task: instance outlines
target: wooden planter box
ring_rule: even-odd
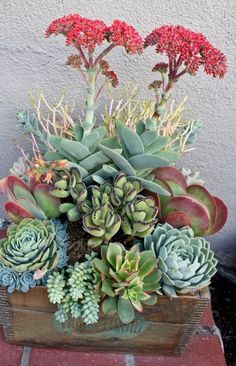
[[[22,345],[29,345],[43,347],[69,348],[88,352],[95,351],[121,352],[139,354],[177,354],[184,351],[196,329],[197,324],[204,310],[209,302],[209,292],[208,288],[192,296],[181,296],[172,300],[164,296],[158,298],[158,303],[154,306],[145,307],[144,313],[138,314],[135,320],[129,325],[125,325],[120,322],[117,316],[106,316],[101,313],[99,322],[95,325],[87,326],[76,320],[69,321],[64,325],[58,324],[54,318],[55,306],[48,301],[47,290],[43,287],[36,287],[25,294],[18,292],[9,295],[5,288],[0,287],[0,321],[3,326],[6,340],[11,343]]]

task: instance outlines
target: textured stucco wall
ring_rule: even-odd
[[[45,27],[54,19],[65,14],[77,12],[87,17],[102,18],[108,25],[115,18],[126,20],[138,28],[143,37],[155,27],[166,23],[180,24],[207,35],[210,41],[228,55],[229,71],[224,80],[214,80],[201,73],[197,77],[185,76],[173,95],[178,99],[189,94],[188,106],[192,108],[192,115],[203,120],[203,128],[194,152],[189,153],[182,163],[195,170],[199,169],[210,190],[220,197],[224,198],[230,209],[230,215],[227,225],[212,241],[216,250],[225,250],[235,244],[236,218],[236,128],[235,47],[236,25],[236,0],[136,0],[37,0],[0,0],[0,83],[1,87],[0,98],[0,139],[1,155],[0,176],[6,175],[9,167],[17,156],[14,139],[18,138],[20,132],[16,127],[15,114],[19,107],[28,105],[28,92],[43,88],[49,96],[57,96],[65,85],[80,104],[84,94],[81,88],[81,81],[74,71],[64,65],[66,56],[72,51],[64,47],[64,39],[59,37],[46,40],[44,36]],[[121,50],[115,50],[109,59],[122,80],[136,80],[143,88],[143,96],[148,95],[146,86],[151,77],[150,69],[156,60],[154,50],[149,49],[142,57],[131,58],[126,55],[121,56]]]

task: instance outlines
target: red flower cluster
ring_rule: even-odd
[[[219,50],[214,47],[206,38],[203,34],[193,32],[181,26],[174,26],[164,25],[163,27],[157,28],[150,34],[145,39],[144,47],[156,45],[156,53],[165,53],[172,60],[176,59],[179,67],[183,62],[187,68],[188,73],[195,75],[201,65],[204,67],[206,73],[214,77],[218,76],[223,77],[227,70],[227,63],[226,56]]]
[[[58,35],[60,33],[66,36],[66,44],[68,45],[72,44],[76,46],[81,46],[86,48],[90,51],[94,51],[96,45],[101,45],[105,39],[107,32],[107,27],[103,21],[84,18],[77,14],[69,15],[55,20],[51,23],[46,32],[47,37],[52,34]]]
[[[130,25],[123,21],[117,20],[115,20],[109,29],[108,34],[108,41],[113,43],[119,46],[124,46],[127,52],[133,54],[138,53],[142,53],[143,47],[143,42],[141,37],[134,27]]]
[[[86,48],[90,51],[94,51],[96,45],[101,45],[106,40],[111,43],[118,46],[124,46],[127,52],[133,54],[142,52],[143,44],[141,36],[138,33],[132,26],[122,21],[116,20],[113,23],[109,28],[103,21],[84,18],[77,14],[73,15],[69,15],[55,20],[51,23],[46,32],[46,36],[62,34],[66,36],[66,44],[68,45],[72,44],[76,46],[81,46]]]

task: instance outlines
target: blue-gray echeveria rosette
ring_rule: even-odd
[[[7,287],[8,292],[11,293],[17,290],[24,292],[26,292],[37,285],[45,285],[47,281],[48,276],[51,272],[51,270],[47,271],[45,275],[39,280],[34,280],[34,271],[25,271],[21,273],[14,270],[16,269],[7,266],[0,262],[0,286]],[[60,220],[50,220],[55,229],[55,240],[58,248],[59,260],[57,266],[60,269],[66,266],[68,262],[67,249],[69,237],[67,231],[67,225],[60,222]]]
[[[140,250],[152,250],[157,258],[158,260],[158,271],[161,272],[161,293],[174,298],[178,294],[184,294],[196,291],[210,284],[211,277],[216,273],[216,269],[217,261],[212,250],[210,250],[210,244],[203,237],[194,237],[194,231],[189,227],[185,227],[177,229],[166,223],[167,224],[158,224],[153,233],[145,238],[137,244]]]

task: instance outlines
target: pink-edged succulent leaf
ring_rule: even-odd
[[[216,214],[217,208],[215,200],[211,194],[207,191],[207,189],[200,185],[196,184],[186,187],[188,188],[186,189],[189,194],[195,197],[203,203],[207,208],[209,212],[210,216],[210,226],[208,230],[214,225],[216,218]]]
[[[168,185],[170,188],[172,192],[173,196],[183,195],[186,194],[186,190],[183,186],[176,182],[172,180],[169,179],[165,181]]]
[[[171,212],[180,211],[185,213],[190,218],[191,222],[191,226],[196,236],[201,236],[205,235],[210,225],[210,216],[207,207],[204,205],[194,197],[185,195],[180,196],[172,197],[164,209],[163,215],[165,216]]]
[[[19,186],[20,187],[28,193],[31,193],[29,188],[25,182],[20,178],[16,176],[11,175],[7,177],[6,176],[5,183],[5,188],[13,194],[14,194],[14,191],[15,187]]]
[[[34,216],[28,211],[20,205],[18,203],[9,201],[5,205],[5,211],[9,219],[17,224],[21,222],[24,218],[34,218]]]
[[[17,199],[17,203],[23,208],[29,212],[30,212],[33,217],[38,219],[41,220],[46,220],[47,218],[47,217],[44,212],[38,205],[27,198],[22,198],[18,200]]]
[[[153,173],[156,179],[157,178],[163,180],[171,180],[177,183],[183,187],[185,189],[187,186],[187,182],[185,177],[177,168],[173,167],[162,167],[154,170]]]
[[[165,223],[169,223],[171,225],[176,228],[180,228],[186,226],[192,227],[191,226],[191,220],[189,216],[185,213],[181,211],[174,211],[162,217],[161,222]]]
[[[56,218],[60,216],[59,205],[60,207],[61,202],[59,198],[55,197],[50,194],[51,186],[48,185],[43,183],[42,183],[35,185],[33,193],[37,204],[43,211],[47,217],[47,218],[51,219],[52,218]]]
[[[211,235],[215,233],[221,229],[225,224],[227,220],[228,216],[228,209],[224,202],[222,200],[217,197],[213,196],[214,201],[215,199],[216,207],[216,216],[214,225],[208,230],[207,235]]]
[[[169,196],[158,195],[159,199],[159,217],[163,216],[162,215],[163,207],[167,207],[166,206],[169,201],[171,197]],[[157,178],[155,178],[154,181],[158,183],[158,184],[164,188],[169,192],[172,197],[173,195],[173,193],[170,186],[169,186],[167,182],[161,179]]]

